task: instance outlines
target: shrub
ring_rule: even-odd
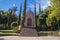
[[[17,30],[18,26],[18,23],[16,22],[12,22],[11,24],[11,28],[15,30]]]
[[[16,33],[18,31],[16,30],[0,30],[0,32],[5,33]]]

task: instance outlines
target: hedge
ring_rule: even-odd
[[[0,32],[5,33],[17,33],[17,30],[0,30]]]

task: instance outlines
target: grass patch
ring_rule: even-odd
[[[39,31],[41,32],[37,32],[39,36],[42,35],[57,35],[58,33],[58,31]]]
[[[17,33],[17,30],[0,30],[1,33]]]
[[[0,33],[1,34],[17,34],[15,33]]]
[[[15,33],[0,33],[0,36],[17,36],[19,34]]]
[[[17,30],[0,30],[0,36],[14,36],[18,35]]]
[[[36,32],[39,33],[57,33],[59,31],[39,31],[41,32]]]

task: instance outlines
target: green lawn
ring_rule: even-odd
[[[39,33],[57,33],[59,31],[39,31],[41,32],[36,32]]]
[[[17,35],[17,30],[0,30],[0,35]]]
[[[57,31],[41,31],[36,33],[38,33],[38,35],[58,35],[59,32]]]
[[[1,33],[17,33],[17,30],[0,30]]]

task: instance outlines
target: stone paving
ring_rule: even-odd
[[[34,37],[27,37],[15,36],[0,36],[0,40],[60,40],[60,37],[56,37],[58,36],[54,37],[56,36],[46,36]]]
[[[23,28],[20,33],[20,36],[38,36],[36,29],[28,28]]]
[[[20,36],[0,36],[0,40],[60,40],[60,36],[38,36],[36,30],[31,28],[23,28],[20,33]]]

